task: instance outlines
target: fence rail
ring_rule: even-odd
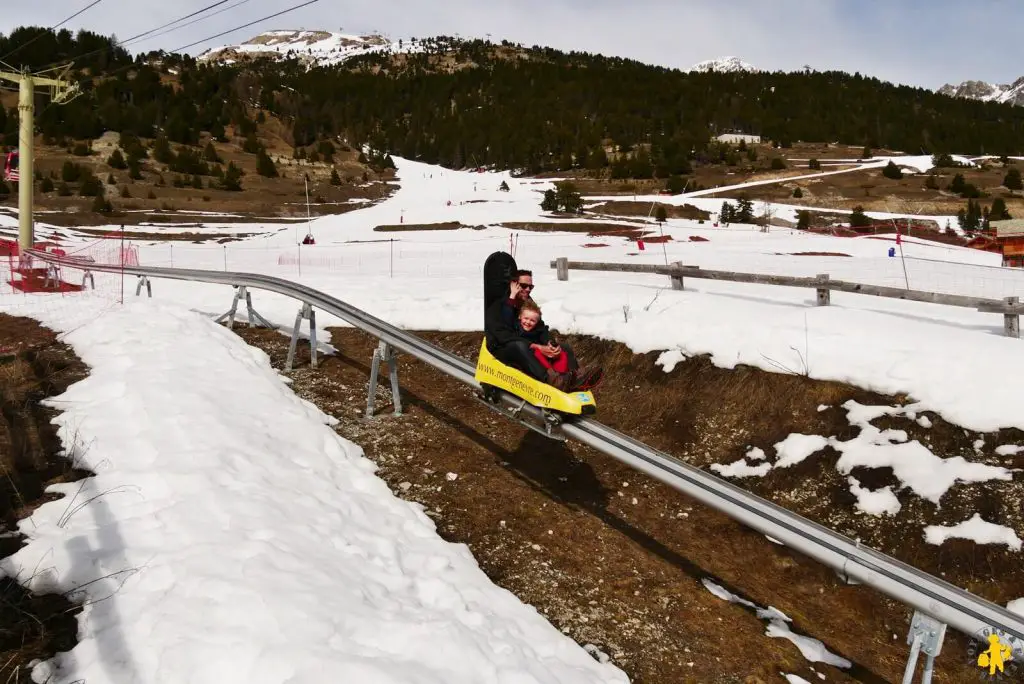
[[[676,262],[667,266],[655,265],[600,262],[577,262],[561,257],[550,262],[550,267],[556,270],[558,280],[566,281],[570,270],[610,272],[645,273],[670,276],[673,290],[684,290],[684,278],[689,278],[816,289],[818,306],[828,306],[831,302],[830,292],[835,291],[959,307],[972,308],[980,312],[1002,314],[1004,318],[1004,332],[1007,336],[1020,338],[1019,317],[1024,311],[1024,305],[1017,296],[995,299],[933,292],[867,284],[831,279],[828,274],[819,274],[815,277],[786,276],[703,269],[698,266],[686,265]]]

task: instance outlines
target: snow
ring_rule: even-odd
[[[231,54],[274,55],[284,58],[293,57],[312,64],[324,66],[336,65],[354,57],[377,52],[413,52],[419,49],[419,45],[411,41],[393,41],[381,35],[362,36],[329,31],[277,30],[262,33],[240,44],[220,46],[206,50],[196,58],[200,61],[218,60],[230,62]]]
[[[758,71],[754,66],[734,56],[729,56],[717,59],[706,60],[693,65],[689,70],[691,72],[719,72],[723,73],[744,72],[754,72]]]
[[[807,680],[797,675],[793,674],[783,674],[789,684],[811,684]]]
[[[983,520],[979,514],[975,513],[970,519],[952,526],[928,526],[925,530],[925,538],[928,543],[935,545],[940,545],[948,539],[955,538],[971,540],[978,544],[1004,544],[1012,550],[1021,551],[1022,542],[1013,529],[1001,525],[997,525]]]
[[[1020,598],[1011,601],[1007,603],[1007,609],[1020,615],[1024,616],[1024,598]]]
[[[842,405],[847,409],[849,423],[860,427],[860,433],[850,440],[842,441],[834,437],[829,439],[829,445],[841,454],[836,467],[843,475],[849,475],[855,467],[890,468],[903,487],[909,487],[916,495],[938,504],[950,487],[959,482],[984,482],[994,480],[1012,480],[1013,474],[1005,468],[970,462],[960,456],[944,459],[934,454],[917,440],[907,441],[906,432],[899,430],[880,430],[867,422],[875,417],[892,412],[888,407],[868,407],[851,400]]]
[[[97,476],[49,488],[68,497],[42,505],[18,526],[30,541],[1,566],[36,592],[63,591],[84,602],[77,647],[36,668],[34,681],[143,682],[490,682],[494,683],[627,682],[621,670],[598,662],[535,611],[489,581],[464,545],[444,542],[419,506],[395,498],[357,446],[339,437],[329,426],[335,421],[292,393],[261,352],[201,314],[153,299],[130,300],[111,309],[101,298],[80,298],[74,307],[39,296],[21,306],[58,330],[91,369],[89,376],[46,404],[63,412],[55,419],[64,448]]]
[[[1024,446],[1016,445],[1001,445],[996,447],[995,452],[997,455],[1006,456],[1016,455],[1018,453],[1024,451]]]
[[[762,463],[756,466],[750,466],[744,459],[740,459],[729,465],[713,464],[710,467],[712,471],[716,472],[725,477],[736,478],[755,477],[762,477],[768,473],[772,468],[771,463]]]
[[[890,485],[877,490],[869,490],[860,486],[860,482],[855,477],[849,477],[850,492],[857,497],[856,509],[864,513],[875,516],[890,515],[895,515],[901,510],[901,504],[893,492]]]
[[[540,196],[551,181],[514,178],[510,173],[455,172],[396,157],[400,187],[388,200],[344,214],[319,218],[311,222],[317,245],[297,247],[306,227],[227,224],[233,232],[253,231],[260,235],[229,244],[138,244],[141,264],[259,272],[305,282],[399,326],[413,329],[480,330],[479,292],[482,262],[493,250],[508,249],[513,232],[516,260],[534,269],[546,321],[561,331],[588,334],[624,343],[637,353],[657,352],[667,373],[683,359],[706,353],[718,367],[731,368],[741,364],[848,383],[885,394],[907,393],[926,410],[968,429],[985,431],[1024,426],[1024,384],[1005,382],[1005,370],[1021,363],[1024,342],[1002,336],[1002,317],[969,309],[833,292],[831,306],[815,307],[813,291],[795,288],[687,279],[684,291],[671,291],[667,278],[642,274],[571,272],[569,281],[558,282],[548,262],[561,255],[574,260],[659,264],[675,260],[709,269],[802,276],[828,273],[834,279],[945,292],[984,297],[1024,296],[1024,270],[999,268],[999,255],[920,240],[904,240],[906,276],[900,259],[886,257],[891,239],[840,238],[777,228],[766,234],[753,226],[718,227],[680,219],[669,219],[663,231],[674,240],[639,252],[631,240],[583,233],[514,231],[499,224],[510,222],[580,222],[550,219],[539,207]],[[153,295],[214,315],[227,308],[228,291],[223,287],[158,280]],[[294,319],[296,305],[292,300],[256,291],[253,302],[263,315],[284,326]],[[376,225],[433,223],[456,220],[469,227],[460,230],[384,233],[373,230]],[[718,211],[723,199],[656,197],[657,201],[690,202]],[[90,237],[72,235],[63,242],[70,248],[99,244]],[[40,236],[71,233],[38,222]],[[811,251],[845,253],[851,257],[796,256]],[[17,218],[0,214],[0,226],[13,232]],[[341,322],[322,313],[317,322],[324,328]],[[593,241],[609,245],[596,250],[582,246]],[[706,238],[709,242],[689,242],[690,235]],[[496,190],[504,179],[510,192]],[[619,218],[608,222],[637,226]],[[220,227],[212,218],[205,227]]]
[[[709,579],[705,578],[701,582],[707,590],[719,599],[753,609],[758,618],[767,621],[766,636],[787,639],[796,646],[806,660],[813,662],[821,662],[840,668],[847,669],[853,666],[851,662],[830,652],[819,640],[796,634],[790,629],[789,623],[793,620],[774,607],[762,608],[753,603],[735,595]]]
[[[829,443],[827,439],[818,435],[807,435],[794,433],[774,445],[779,458],[774,467],[785,468],[798,464],[814,453],[826,447]]]
[[[1005,468],[970,462],[960,456],[943,459],[917,440],[909,441],[906,431],[895,429],[880,430],[870,422],[884,416],[902,416],[912,420],[921,406],[915,403],[902,406],[869,406],[850,400],[841,405],[847,412],[848,423],[860,429],[856,437],[843,441],[836,437],[793,433],[774,445],[776,459],[774,463],[765,461],[753,467],[743,458],[730,464],[713,464],[709,467],[716,473],[729,478],[763,477],[776,468],[786,468],[801,463],[818,451],[830,447],[840,454],[835,468],[846,477],[852,494],[857,498],[856,509],[870,515],[895,515],[902,507],[893,488],[888,486],[877,490],[865,489],[850,473],[859,466],[870,469],[888,468],[900,482],[900,489],[910,489],[913,493],[938,505],[949,489],[958,483],[972,483],[1013,479],[1013,472]],[[746,459],[759,460],[752,452],[748,452]]]

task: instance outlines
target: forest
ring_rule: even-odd
[[[37,103],[37,130],[50,142],[65,144],[94,138],[111,129],[150,140],[160,135],[175,143],[197,145],[202,131],[223,140],[228,126],[240,137],[252,137],[269,115],[279,118],[298,155],[326,139],[456,168],[486,166],[532,173],[578,169],[612,177],[661,178],[689,173],[695,165],[731,162],[735,151],[711,141],[714,134],[734,130],[759,135],[783,149],[795,141],[832,142],[918,154],[951,153],[1017,155],[1024,153],[1024,107],[947,97],[921,88],[899,86],[859,74],[824,72],[706,74],[685,72],[602,55],[442,37],[422,41],[424,52],[364,55],[337,66],[308,68],[297,61],[260,60],[229,65],[203,64],[191,56],[153,52],[131,56],[113,36],[25,27],[0,36],[0,54],[9,65],[36,70],[70,62],[84,95],[65,105],[52,105],[42,95]],[[0,108],[0,129],[6,146],[17,144],[17,110]]]

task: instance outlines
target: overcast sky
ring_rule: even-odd
[[[194,55],[208,47],[239,42],[264,30],[279,28],[323,29],[353,33],[383,32],[394,39],[444,34],[512,41],[621,56],[684,69],[701,60],[735,55],[763,70],[796,70],[806,64],[818,70],[835,69],[872,75],[885,80],[932,88],[972,78],[1007,84],[1024,74],[1024,44],[1017,35],[1024,24],[1024,3],[1019,0],[782,0],[359,0],[320,0],[314,4],[186,50]],[[124,40],[206,6],[217,0],[104,0],[64,26],[74,29],[85,28]],[[245,0],[238,7],[158,37],[126,45],[132,52],[177,48],[298,4],[304,0]],[[0,21],[2,33],[21,25],[53,25],[88,5],[93,0],[48,0],[29,2],[4,1]],[[231,0],[213,12],[241,1]]]

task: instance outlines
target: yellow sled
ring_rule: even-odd
[[[489,351],[484,340],[481,345],[474,378],[483,386],[485,399],[495,404],[499,398],[495,389],[505,391],[543,410],[548,422],[558,422],[549,412],[571,415],[587,415],[596,413],[596,404],[591,391],[563,392],[497,360]]]

